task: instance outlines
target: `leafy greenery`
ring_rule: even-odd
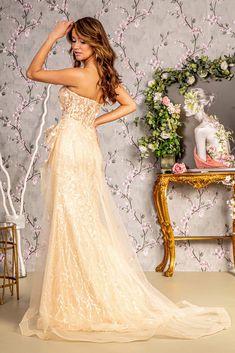
[[[151,150],[156,157],[163,157],[172,153],[177,157],[181,157],[183,151],[183,147],[181,141],[182,137],[178,133],[178,128],[182,125],[180,118],[179,105],[175,105],[168,101],[168,106],[164,103],[167,97],[168,87],[175,83],[178,84],[180,94],[184,95],[190,86],[194,85],[199,79],[208,80],[209,78],[218,81],[224,79],[231,80],[233,76],[231,72],[231,68],[235,63],[235,54],[229,56],[225,55],[213,60],[204,55],[196,59],[188,59],[181,69],[168,68],[156,70],[153,75],[153,80],[148,82],[148,87],[144,90],[145,102],[148,106],[148,110],[144,118],[147,126],[149,130],[147,134],[138,139],[138,143],[142,157],[148,157]],[[135,124],[138,124],[137,119]]]

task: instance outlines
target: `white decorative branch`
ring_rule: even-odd
[[[23,212],[24,198],[25,193],[27,184],[27,180],[31,170],[35,157],[38,151],[38,143],[41,136],[42,135],[43,127],[45,123],[45,117],[47,113],[47,106],[46,106],[49,96],[49,94],[50,88],[52,84],[49,84],[47,88],[47,92],[46,97],[44,101],[43,107],[44,109],[42,117],[41,125],[40,126],[39,133],[36,140],[35,144],[35,148],[34,152],[32,156],[31,162],[30,162],[28,170],[25,176],[23,187],[20,199],[21,200],[20,209],[20,214],[21,216]]]
[[[0,187],[3,199],[3,206],[6,213],[8,215],[10,214],[6,204],[6,199],[2,184],[1,179],[0,182]]]
[[[4,167],[1,154],[0,155],[0,166],[6,176],[7,180],[7,194],[9,203],[11,208],[12,214],[10,214],[6,204],[6,197],[3,188],[1,180],[0,181],[0,189],[2,194],[3,200],[3,204],[6,214],[5,218],[7,222],[12,222],[16,224],[16,232],[18,248],[19,265],[20,275],[24,277],[26,274],[26,270],[22,253],[21,248],[21,238],[20,229],[25,228],[25,218],[23,214],[24,198],[25,193],[27,184],[28,177],[30,173],[36,155],[38,151],[38,143],[43,131],[43,127],[45,123],[45,117],[47,113],[47,108],[46,104],[48,100],[51,84],[49,84],[47,88],[46,98],[45,98],[43,106],[43,113],[39,131],[35,144],[35,149],[30,162],[29,167],[26,173],[21,194],[20,201],[20,211],[19,216],[16,212],[12,200],[10,193],[11,189],[11,184],[9,175],[5,167]]]
[[[0,154],[0,165],[3,171],[6,176],[7,180],[7,193],[8,199],[12,212],[12,214],[16,216],[16,212],[14,207],[13,204],[12,199],[10,194],[11,186],[10,178],[8,172],[4,166],[3,164],[1,152]]]

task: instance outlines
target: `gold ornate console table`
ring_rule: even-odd
[[[168,277],[173,276],[175,260],[175,241],[195,240],[204,241],[204,240],[231,239],[233,246],[233,259],[235,264],[235,220],[233,220],[232,229],[232,235],[212,236],[194,236],[182,237],[174,236],[174,234],[169,215],[167,201],[167,192],[169,183],[183,183],[188,184],[197,189],[203,188],[213,183],[220,183],[224,180],[226,176],[230,176],[231,180],[235,180],[235,171],[221,172],[215,172],[197,173],[169,174],[159,174],[153,188],[154,203],[159,223],[163,234],[164,250],[164,254],[162,262],[156,267],[155,271],[160,272],[164,272],[169,260],[169,265],[167,269],[163,274]],[[233,196],[235,192],[235,186],[233,186]]]

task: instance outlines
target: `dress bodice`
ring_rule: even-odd
[[[82,96],[72,91],[65,86],[62,86],[59,90],[59,94],[58,94],[60,105],[62,112],[62,117],[67,117],[72,118],[76,120],[80,120],[84,124],[89,126],[92,125],[98,113],[102,106],[102,104],[97,102],[94,100],[87,97]]]
[[[81,96],[67,88],[66,86],[62,86],[59,90],[58,96],[61,110],[62,112],[62,116],[58,123],[53,125],[46,129],[45,134],[45,142],[51,152],[52,151],[58,135],[62,130],[67,129],[70,133],[78,128],[78,124],[75,123],[75,121],[79,121],[79,130],[82,126],[87,133],[95,129],[94,124],[97,115],[103,104],[99,103],[94,100],[87,97]],[[48,157],[49,160],[50,153]]]

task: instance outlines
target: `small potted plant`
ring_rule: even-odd
[[[151,150],[157,158],[160,158],[161,169],[163,172],[171,169],[175,163],[176,157],[180,157],[182,152],[182,148],[180,139],[183,138],[177,133],[178,129],[182,124],[180,121],[180,114],[181,108],[180,104],[173,104],[170,100],[168,96],[160,92],[156,92],[154,88],[154,81],[150,81],[147,90],[145,90],[146,100],[150,109],[145,116],[145,120],[150,129],[148,134],[138,139],[138,144],[142,157],[147,158]]]

